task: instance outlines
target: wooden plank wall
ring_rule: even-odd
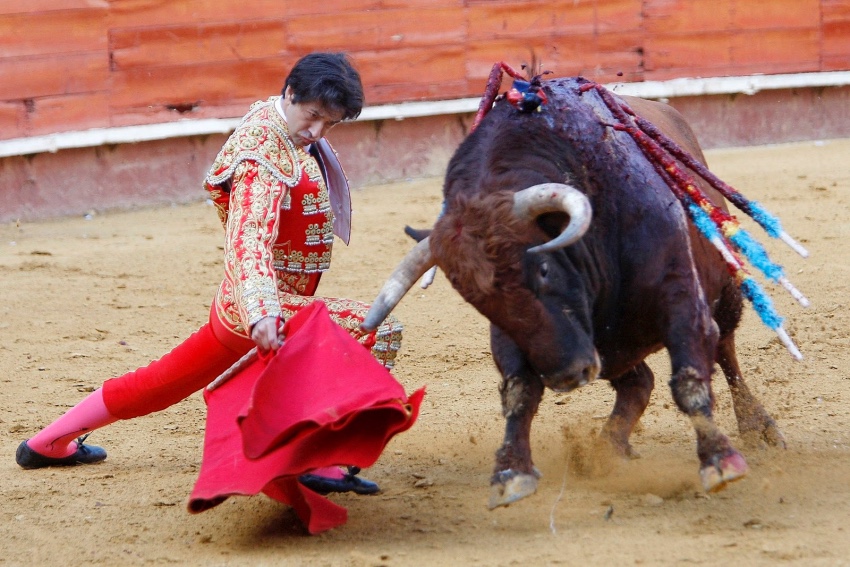
[[[850,0],[325,0],[321,2],[287,0],[0,0],[0,139],[92,128],[166,122],[179,118],[240,117],[252,101],[278,93],[289,66],[300,56],[315,49],[348,51],[362,73],[369,105],[406,101],[450,99],[480,95],[492,64],[502,59],[515,67],[536,60],[557,76],[583,75],[603,82],[657,80],[676,78],[850,70]]]

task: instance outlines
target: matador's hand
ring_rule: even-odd
[[[263,351],[276,350],[283,344],[283,337],[278,326],[278,321],[276,317],[265,317],[256,323],[253,327],[251,333],[251,338],[255,343],[259,349]]]

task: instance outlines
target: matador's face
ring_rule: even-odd
[[[327,134],[329,130],[343,119],[343,111],[334,111],[315,101],[296,103],[292,101],[294,94],[291,87],[287,87],[282,102],[282,106],[293,143],[303,147],[316,142]]]

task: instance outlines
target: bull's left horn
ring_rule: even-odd
[[[366,332],[374,331],[390,313],[416,281],[424,275],[436,263],[431,255],[429,238],[426,237],[410,250],[384,284],[378,295],[373,302],[360,328]]]
[[[526,188],[514,194],[513,214],[520,218],[533,219],[542,214],[550,212],[566,212],[570,217],[570,222],[557,237],[541,245],[529,249],[529,252],[546,252],[566,247],[581,238],[590,226],[592,211],[590,203],[586,196],[575,188],[565,184],[557,183],[545,183]]]

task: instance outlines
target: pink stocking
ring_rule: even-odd
[[[327,478],[336,479],[340,479],[344,477],[344,471],[339,467],[334,466],[330,467],[324,467],[311,470],[308,473]]]
[[[110,424],[118,420],[107,409],[103,399],[102,389],[100,388],[93,392],[55,421],[27,441],[28,446],[41,455],[53,458],[63,458],[74,453],[77,447],[76,438],[88,432]]]

